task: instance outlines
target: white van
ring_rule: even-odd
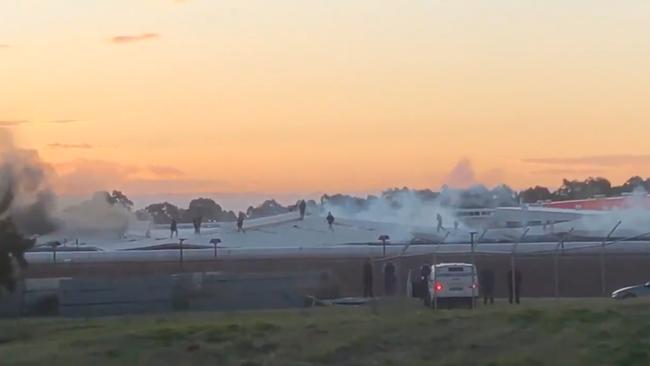
[[[478,281],[478,274],[475,266],[471,264],[461,263],[443,263],[431,266],[431,272],[428,282],[428,293],[424,303],[433,307],[452,307],[457,305],[466,306],[471,308],[473,303],[479,296]]]

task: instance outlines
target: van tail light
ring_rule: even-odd
[[[478,289],[478,284],[474,283],[469,287],[472,289]]]
[[[437,293],[439,293],[443,291],[443,287],[442,283],[438,282],[436,282],[434,286],[434,291]]]

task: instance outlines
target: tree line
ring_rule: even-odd
[[[520,192],[519,196],[521,203],[534,203],[542,201],[556,201],[586,199],[601,196],[607,197],[618,196],[625,194],[630,194],[636,192],[641,192],[645,193],[650,191],[650,178],[644,179],[635,175],[622,184],[617,186],[612,185],[610,181],[601,177],[590,177],[584,180],[570,180],[564,179],[562,185],[557,189],[553,191],[546,187],[540,186],[531,187]]]

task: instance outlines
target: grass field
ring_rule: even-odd
[[[398,301],[360,308],[331,308],[241,313],[200,313],[90,319],[29,319],[0,321],[0,365],[9,365],[346,365],[526,365],[650,365],[650,301],[615,302],[604,300],[539,300],[534,304],[528,299],[528,304],[517,306],[498,304],[493,307],[471,310],[435,311],[423,308],[418,302]]]

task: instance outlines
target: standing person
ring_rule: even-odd
[[[428,264],[424,264],[426,265],[421,266],[420,271],[419,285],[418,285],[420,293],[419,296],[428,307],[430,304],[430,295],[429,291],[428,286],[432,271],[432,265]]]
[[[178,236],[177,223],[175,219],[172,219],[170,226],[170,232],[171,230],[170,239],[173,238],[174,234],[175,234],[178,239]]]
[[[306,212],[306,205],[307,207],[305,200],[301,200],[298,206],[299,206],[300,217],[302,221],[304,219]]]
[[[458,231],[459,226],[459,222],[458,221],[454,221],[454,231]]]
[[[494,304],[494,292],[495,276],[494,271],[489,269],[481,271],[479,280],[480,284],[480,289],[483,293],[484,305],[488,305],[488,300],[490,304]]]
[[[245,230],[243,228],[244,221],[246,217],[244,213],[240,211],[237,220],[237,231],[240,232],[245,232]]]
[[[522,278],[521,272],[517,268],[515,271],[514,288],[514,292],[513,289],[512,270],[508,270],[507,279],[509,298],[509,303],[512,304],[513,302],[513,296],[516,303],[519,304],[520,302],[520,297]]]
[[[373,266],[370,258],[368,258],[363,266],[363,274],[362,279],[364,291],[364,295],[363,296],[367,298],[370,297],[370,298],[374,297],[373,292]]]
[[[384,271],[384,292],[386,296],[394,296],[396,293],[396,287],[397,282],[395,265],[390,262],[386,264]]]
[[[330,230],[333,230],[333,224],[335,220],[335,219],[331,212],[329,212],[327,218],[326,217]]]
[[[198,217],[194,219],[193,220],[194,230],[195,234],[200,234],[202,222],[202,217]]]
[[[439,232],[443,230],[443,221],[442,217],[439,213],[436,215],[437,225],[437,232]]]

